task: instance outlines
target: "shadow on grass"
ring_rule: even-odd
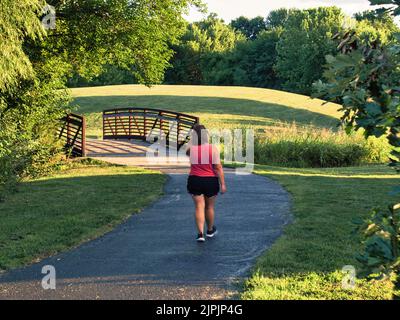
[[[217,119],[214,121],[229,122],[236,125],[251,125],[257,122],[257,125],[270,125],[276,122],[290,123],[295,122],[300,125],[313,125],[322,128],[330,127],[335,128],[339,121],[333,117],[309,110],[292,108],[284,105],[276,104],[272,104],[246,99],[223,98],[211,97],[177,96],[152,95],[150,96],[102,96],[80,97],[75,98],[73,105],[79,105],[78,112],[88,114],[101,112],[106,109],[111,109],[117,107],[141,107],[156,108],[198,115],[201,117],[201,113],[207,113],[211,115],[222,115],[227,116],[227,119]],[[97,125],[101,128],[100,116],[96,120]],[[237,118],[238,116],[247,117],[244,119]],[[254,116],[255,120],[247,119]]]
[[[83,242],[97,237],[111,230],[117,225],[156,199],[162,192],[162,188],[165,178],[162,174],[148,173],[117,167],[110,167],[110,174],[105,175],[97,174],[96,175],[52,178],[22,183],[17,193],[11,194],[5,202],[0,204],[0,269],[6,269],[18,267],[31,263],[37,257],[45,257],[71,248]]]
[[[293,196],[293,210],[294,218],[293,223],[286,227],[284,234],[258,261],[256,268],[263,274],[279,276],[283,274],[287,276],[305,274],[312,272],[323,273],[328,273],[340,270],[346,265],[352,265],[359,267],[355,257],[362,249],[361,240],[358,234],[354,232],[356,228],[355,219],[368,217],[373,208],[380,207],[385,210],[389,204],[396,202],[396,196],[391,194],[393,187],[399,184],[400,180],[390,169],[379,166],[352,168],[320,169],[296,169],[271,167],[263,171],[260,166],[257,173],[274,179],[286,188]]]

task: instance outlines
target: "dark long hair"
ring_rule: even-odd
[[[191,140],[194,146],[195,145],[201,145],[209,142],[209,137],[208,132],[204,125],[196,124],[195,124],[192,129],[191,136]]]

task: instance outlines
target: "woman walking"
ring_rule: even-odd
[[[217,147],[209,143],[209,137],[206,128],[202,125],[197,124],[193,127],[190,144],[186,154],[190,157],[191,168],[187,184],[187,188],[193,199],[195,207],[195,218],[198,231],[197,242],[205,242],[204,232],[205,222],[207,226],[206,237],[211,238],[217,234],[217,230],[214,224],[214,220],[215,212],[214,208],[217,195],[221,191],[222,194],[227,191],[225,183],[223,168],[220,161],[219,151]]]

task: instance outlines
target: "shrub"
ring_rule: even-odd
[[[5,137],[5,133],[0,134],[1,145],[0,152],[0,201],[3,200],[8,193],[16,191],[17,185],[20,180],[24,178],[36,178],[51,173],[61,161],[64,156],[61,150],[61,145],[56,139],[53,131],[48,131],[51,133],[48,136],[44,135],[36,139],[26,135],[19,137],[8,137],[11,143],[7,143]]]
[[[61,148],[57,142],[55,130],[69,100],[67,93],[63,90],[56,90],[57,83],[46,83],[38,81],[27,81],[21,83],[19,87],[8,91],[0,91],[0,200],[9,192],[15,191],[18,182],[25,177],[37,177],[49,173],[61,157]]]
[[[269,129],[264,133],[258,135],[255,140],[255,162],[259,164],[269,164],[290,167],[334,167],[355,166],[366,163],[378,163],[387,161],[390,148],[386,141],[375,138],[366,140],[359,134],[355,134],[348,136],[343,132],[333,132],[332,130],[311,128],[299,128],[294,125],[284,127]]]

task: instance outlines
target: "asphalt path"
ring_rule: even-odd
[[[226,194],[218,196],[216,207],[216,224],[219,232],[217,236],[202,243],[195,242],[196,232],[194,223],[192,199],[186,192],[187,169],[165,169],[163,171],[169,175],[163,196],[140,213],[134,215],[111,232],[95,240],[86,243],[70,251],[46,259],[38,263],[0,275],[0,299],[228,299],[237,297],[238,284],[247,276],[257,257],[270,247],[282,233],[282,229],[290,220],[290,196],[278,183],[258,175],[238,175],[233,171],[225,172],[228,190]],[[56,274],[56,289],[43,289],[42,284],[42,268],[47,265],[54,266]]]

